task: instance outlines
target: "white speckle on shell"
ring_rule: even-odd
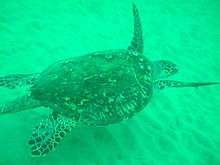
[[[111,97],[109,97],[108,100],[109,103],[111,103],[115,100]]]
[[[65,101],[69,101],[70,99],[70,97],[64,97],[64,99]]]
[[[141,63],[139,63],[140,68],[143,69],[144,69],[144,65]]]
[[[142,63],[144,60],[143,58],[139,58],[139,59]]]
[[[110,53],[109,55],[105,55],[105,58],[108,60],[112,59],[113,57]]]

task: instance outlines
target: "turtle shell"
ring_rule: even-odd
[[[56,112],[67,117],[71,117],[76,119],[85,124],[92,125],[105,125],[118,122],[131,117],[137,112],[141,111],[149,101],[152,95],[152,73],[149,61],[144,56],[135,54],[135,55],[126,50],[117,50],[113,51],[98,52],[58,62],[52,65],[42,72],[31,88],[31,94],[33,98],[39,100],[43,105],[51,108]]]

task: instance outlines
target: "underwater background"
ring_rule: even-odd
[[[220,165],[220,85],[195,88],[168,89],[155,92],[152,99],[147,107],[133,118],[124,122],[105,127],[79,128],[73,129],[71,134],[64,139],[55,151],[42,158],[31,157],[27,142],[35,125],[51,112],[45,108],[38,108],[18,113],[4,115],[0,115],[0,165],[113,165]],[[30,0],[0,0],[0,76],[17,73],[27,73],[40,72],[52,63],[58,60],[81,55],[99,50],[126,48],[130,42],[133,30],[132,1],[124,0],[43,0],[34,1]],[[179,72],[170,79],[189,81],[220,81],[220,0],[135,0],[134,2],[139,10],[143,26],[145,54],[150,60],[168,59],[177,64]],[[0,104],[24,94],[27,89],[23,88],[13,90],[0,88]]]

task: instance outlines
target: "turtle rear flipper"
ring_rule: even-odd
[[[65,118],[66,117],[58,116],[54,117],[53,115],[50,115],[47,119],[42,121],[39,125],[35,127],[31,137],[28,143],[29,143],[32,152],[32,156],[44,156],[48,154],[49,152],[54,150],[56,146],[63,138],[66,134],[70,132],[73,127],[75,127],[76,123],[73,120]]]
[[[185,82],[170,80],[158,80],[154,82],[154,88],[157,89],[162,89],[170,87],[199,87],[204,86],[215,85],[220,84],[219,82]]]
[[[22,111],[29,109],[34,108],[41,106],[40,102],[31,98],[29,95],[25,95],[27,96],[23,96],[16,99],[12,101],[1,104],[0,105],[0,115],[8,113],[12,113]]]
[[[11,89],[12,89],[23,86],[28,85],[32,85],[34,81],[39,74],[11,74],[13,75],[9,75],[1,77],[0,78],[0,87],[5,87]]]

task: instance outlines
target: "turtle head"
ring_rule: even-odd
[[[152,62],[153,74],[154,79],[165,78],[173,75],[177,73],[178,72],[178,68],[177,68],[176,64],[173,63],[173,62],[166,60],[160,60],[158,61],[154,61]]]

